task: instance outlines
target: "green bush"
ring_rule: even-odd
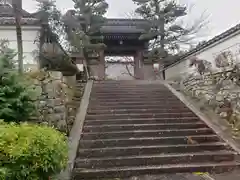
[[[17,180],[48,180],[49,177],[57,174],[66,167],[68,151],[67,150],[67,140],[65,136],[58,131],[44,125],[34,125],[23,123],[17,125],[12,123],[8,124],[1,122],[0,125],[0,179]]]
[[[9,122],[13,121],[15,122],[19,122],[24,120],[28,120],[36,111],[35,101],[33,99],[32,94],[33,94],[30,87],[24,79],[24,77],[19,75],[14,67],[14,63],[13,58],[15,54],[12,50],[8,49],[4,43],[1,43],[0,46],[0,119],[4,119],[4,121]]]

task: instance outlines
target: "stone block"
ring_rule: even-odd
[[[52,114],[51,114],[47,117],[50,119],[51,123],[55,125],[57,128],[59,123],[60,124],[65,123],[66,114],[64,113],[54,113]]]
[[[61,98],[58,98],[54,99],[49,99],[46,101],[47,105],[51,106],[52,107],[63,105],[63,100],[59,99]]]
[[[60,105],[62,106],[55,106],[54,108],[54,112],[57,113],[62,113],[66,112],[66,109],[64,105]]]

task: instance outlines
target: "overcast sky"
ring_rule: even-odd
[[[208,38],[216,35],[222,32],[239,23],[240,23],[240,0],[178,0],[186,3],[189,5],[194,5],[191,11],[189,18],[193,20],[197,18],[205,11],[209,15],[209,19],[210,23],[209,22],[208,29],[204,33]],[[135,6],[131,0],[106,0],[109,4],[109,9],[107,15],[108,17],[121,18],[126,17],[126,14],[133,12],[135,8]],[[73,8],[72,0],[56,0],[58,8],[64,12],[68,9]],[[35,11],[36,7],[35,0],[23,0],[23,8],[31,12]]]

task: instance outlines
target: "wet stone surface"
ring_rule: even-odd
[[[240,180],[240,171],[238,170],[234,170],[236,171],[233,171],[225,173],[213,175],[211,177],[215,180]]]
[[[158,175],[154,176],[152,175],[148,175],[136,177],[127,178],[123,179],[119,179],[117,178],[113,180],[117,180],[205,180],[205,179],[199,176],[196,176],[192,174],[166,174],[164,175]]]
[[[230,172],[218,174],[212,174],[208,176],[203,177],[198,175],[195,175],[190,173],[172,174],[154,175],[147,175],[135,177],[126,178],[122,178],[104,179],[105,180],[225,180],[229,179],[234,180],[240,180],[240,171],[232,171]]]

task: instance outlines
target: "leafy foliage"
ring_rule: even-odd
[[[178,20],[187,15],[187,9],[186,5],[179,4],[176,0],[133,0],[138,6],[135,12],[142,17],[150,22],[148,26],[150,26],[146,33],[141,36],[140,39],[152,39],[154,40],[150,47],[151,51],[149,55],[153,60],[156,60],[165,58],[171,53],[177,52],[174,50],[179,50],[181,43],[187,43],[191,39],[193,34],[195,33],[205,25],[205,21],[199,21],[191,27],[185,27],[182,22],[180,24]]]
[[[32,92],[30,86],[24,81],[24,77],[21,75],[17,74],[16,70],[14,68],[14,63],[13,59],[16,54],[12,50],[7,48],[6,42],[1,44],[3,45],[0,48],[0,119],[3,119],[8,122],[12,121],[17,122],[23,121],[28,119],[35,111],[35,105],[31,98]]]
[[[37,0],[38,10],[36,14],[35,12],[35,16],[40,19],[41,19],[42,23],[42,28],[39,35],[38,40],[38,44],[39,48],[40,49],[35,52],[37,57],[38,57],[39,63],[41,68],[48,67],[48,69],[60,70],[59,69],[59,67],[62,71],[62,67],[63,67],[67,69],[73,67],[74,69],[74,64],[72,67],[72,63],[68,56],[65,52],[69,49],[69,44],[66,39],[66,34],[64,30],[64,24],[62,20],[62,16],[61,11],[57,9],[55,0]],[[54,50],[50,47],[54,44]],[[42,45],[45,43],[45,46]]]
[[[102,42],[102,38],[99,34],[99,31],[105,20],[104,15],[108,9],[108,5],[105,0],[73,0],[75,10],[69,10],[63,18],[66,26],[66,31],[68,35],[68,40],[72,46],[71,50],[80,53],[80,54],[86,62],[84,64],[88,74],[88,61],[93,53],[98,53],[98,50],[103,48],[106,46]]]
[[[63,23],[61,17],[62,19],[62,15],[60,11],[60,10],[57,9],[56,5],[56,1],[54,0],[36,0],[37,2],[39,15],[41,20],[49,25],[52,31],[59,36],[63,36],[64,34]],[[62,39],[58,37],[58,40],[60,40]]]
[[[81,30],[87,35],[93,34],[99,31],[99,29],[104,22],[105,18],[102,16],[105,14],[108,7],[108,5],[105,0],[73,0],[73,1],[75,4],[76,15],[78,19],[79,17],[80,23],[79,30]]]
[[[85,51],[103,46],[103,44],[102,44],[98,41],[92,42],[90,36],[91,36],[99,32],[99,31],[101,27],[105,21],[105,19],[103,16],[106,12],[108,5],[105,0],[83,0],[85,1],[79,0],[72,0],[75,4],[75,12],[71,15],[75,17],[69,21],[71,22],[75,21],[78,25],[74,27],[69,24],[69,30],[72,31],[72,30],[79,36],[80,40],[82,43],[82,48],[80,45],[80,49],[84,48],[82,49]],[[101,41],[101,37],[96,36],[94,37],[97,41],[97,39]],[[73,47],[74,46],[79,49],[78,45],[73,43]],[[72,18],[69,16],[67,16],[67,18]],[[71,42],[75,41],[74,40],[73,38]],[[85,55],[87,55],[86,52]]]
[[[58,173],[65,168],[67,161],[67,144],[65,136],[59,132],[49,127],[42,125],[42,126],[27,124],[26,123],[18,125],[14,124],[7,124],[0,122],[0,167],[5,167],[0,169],[0,178],[11,180],[45,180],[54,175]]]

